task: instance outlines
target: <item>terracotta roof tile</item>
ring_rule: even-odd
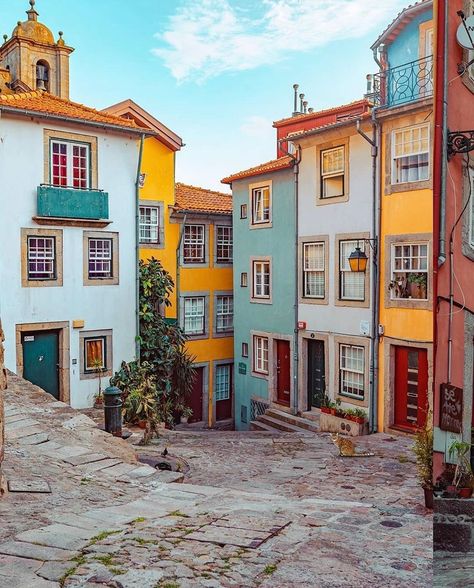
[[[429,8],[429,6],[433,4],[433,0],[420,0],[408,6],[403,9],[386,28],[371,47],[371,49],[375,49],[382,43],[391,42],[406,25],[421,12]]]
[[[360,114],[352,116],[333,122],[328,123],[324,125],[315,126],[309,129],[302,130],[293,132],[288,134],[287,137],[290,139],[301,138],[307,135],[310,135],[329,130],[334,127],[334,128],[341,127],[348,124],[353,123],[358,120],[363,121],[368,119],[372,116],[370,112],[365,112]]]
[[[369,104],[368,100],[364,98],[342,105],[305,114],[300,114],[278,120],[273,123],[273,127],[278,128],[279,126],[283,126],[287,123],[292,122],[297,122],[314,119],[317,119],[330,114],[336,114],[340,112],[343,113],[344,111],[353,109],[359,106],[362,107],[367,107]]]
[[[7,108],[12,109],[25,110],[31,112],[35,112],[41,115],[53,115],[61,118],[77,120],[83,122],[89,122],[106,124],[130,129],[139,130],[139,128],[134,121],[129,120],[102,112],[92,108],[61,98],[52,95],[43,91],[34,91],[30,92],[4,95],[0,95],[0,110]]]
[[[221,180],[222,183],[229,184],[236,180],[241,179],[279,170],[281,169],[288,168],[292,166],[293,159],[287,155],[282,157],[236,173]]]
[[[232,195],[181,183],[176,183],[176,209],[179,210],[221,214],[232,214]]]

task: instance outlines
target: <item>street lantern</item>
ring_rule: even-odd
[[[364,251],[358,246],[350,255],[348,259],[351,271],[354,272],[365,272],[367,267],[368,258]]]

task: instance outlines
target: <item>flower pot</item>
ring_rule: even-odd
[[[359,424],[363,424],[365,421],[365,417],[359,417],[355,416],[357,417],[353,417],[354,422],[358,423]]]
[[[424,488],[425,507],[432,510],[434,506],[433,491],[433,489],[429,488]]]
[[[328,407],[323,407],[323,405],[320,409],[321,412],[327,414],[331,414],[331,409]]]
[[[472,496],[473,490],[472,488],[459,488],[458,491],[459,497],[462,498],[469,498]]]
[[[180,419],[180,423],[183,424],[188,424],[188,417],[186,416],[181,416]]]
[[[336,415],[336,408],[330,408],[330,414],[332,415]]]
[[[102,409],[103,407],[103,398],[96,398],[94,401],[94,408],[97,409]]]
[[[145,420],[141,420],[137,422],[138,426],[138,427],[142,429],[146,429],[147,421]]]

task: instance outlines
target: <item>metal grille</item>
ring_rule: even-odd
[[[403,65],[392,68],[382,72],[378,73],[373,76],[373,92],[374,102],[376,106],[394,106],[425,98],[432,97],[434,88],[433,79],[433,56],[428,56]]]
[[[270,406],[268,402],[261,399],[251,398],[250,411],[251,421],[255,420],[258,416],[263,415]]]

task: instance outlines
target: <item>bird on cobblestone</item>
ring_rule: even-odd
[[[161,454],[164,458],[165,457],[168,455],[168,450],[166,446],[164,450]]]

